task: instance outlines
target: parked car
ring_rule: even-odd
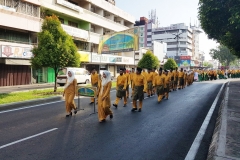
[[[59,71],[57,78],[57,84],[61,85],[59,86],[64,86],[66,83],[68,71],[70,71],[70,70],[74,72],[75,76],[76,79],[78,84],[83,83],[88,84],[86,83],[90,83],[91,77],[90,78],[90,73],[84,68],[78,68],[66,67]]]

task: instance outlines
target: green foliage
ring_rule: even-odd
[[[199,17],[203,30],[207,33],[209,38],[217,40],[219,43],[224,45],[228,47],[232,53],[239,57],[240,57],[240,44],[239,46],[240,38],[239,34],[240,32],[240,1],[238,0],[199,0]]]
[[[138,67],[143,68],[147,68],[145,69],[151,68],[149,69],[158,68],[160,64],[158,59],[149,49],[146,53],[146,55],[145,53],[140,61],[139,60]]]
[[[35,68],[48,67],[53,68],[55,72],[55,76],[57,76],[57,74],[61,68],[68,67],[79,67],[80,63],[80,56],[74,43],[71,36],[69,35],[62,29],[61,24],[57,16],[55,15],[51,15],[53,16],[46,17],[42,25],[42,30],[38,35],[38,46],[34,47],[33,52],[34,57],[31,59],[31,63],[34,69]],[[55,80],[55,84],[54,91],[56,91],[56,77]]]
[[[163,68],[168,70],[172,68],[175,69],[177,66],[178,68],[178,66],[174,59],[170,58],[169,58],[166,63],[165,63],[163,67],[165,67]]]
[[[204,63],[203,61],[203,65],[204,67],[213,68],[213,65],[210,63],[205,61]]]
[[[218,49],[211,49],[210,51],[210,55],[211,55],[213,59],[217,60],[224,66],[229,66],[232,61],[233,63],[234,59],[235,61],[237,57],[231,53],[229,49],[226,47],[221,45],[216,48]]]

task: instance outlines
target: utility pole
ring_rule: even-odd
[[[176,36],[174,39],[177,39],[177,52],[176,56],[180,55],[179,54],[179,43],[180,35],[184,32],[180,32],[180,29],[179,29],[177,34],[172,34]]]

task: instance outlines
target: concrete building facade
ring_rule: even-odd
[[[32,56],[31,50],[35,44],[37,46],[37,33],[40,32],[43,19],[47,16],[54,14],[58,16],[63,28],[68,34],[72,36],[81,56],[82,66],[90,70],[94,67],[98,70],[102,69],[106,69],[111,71],[113,75],[117,72],[118,68],[124,66],[133,66],[134,62],[133,53],[120,53],[109,55],[97,55],[100,36],[133,28],[135,19],[134,17],[115,6],[115,0],[90,0],[92,1],[84,0],[27,0],[23,1],[7,0],[0,0],[0,82],[0,86],[19,85],[41,82],[50,82],[54,77],[49,79],[51,70],[48,68],[44,68],[38,71],[33,71],[29,60]],[[111,63],[109,59],[113,58],[118,59],[118,62]]]

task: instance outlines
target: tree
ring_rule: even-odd
[[[55,75],[55,80],[54,91],[55,93],[57,89],[56,84],[57,75],[61,68],[68,67],[79,67],[80,63],[80,56],[78,52],[77,53],[77,48],[73,41],[71,36],[69,35],[62,29],[61,24],[57,16],[55,15],[51,15],[53,16],[46,17],[42,25],[42,30],[38,35],[38,46],[35,46],[32,51],[34,56],[31,60],[31,65],[32,63],[33,68],[49,67],[54,69]]]
[[[210,54],[213,59],[217,60],[224,66],[229,66],[231,62],[233,62],[237,57],[231,53],[229,49],[226,47],[221,45],[216,48],[218,49],[212,49],[210,50]]]
[[[238,0],[199,0],[199,17],[203,30],[207,33],[209,38],[217,40],[219,43],[224,45],[228,47],[232,53],[239,57],[240,57],[240,44],[239,46],[240,38],[239,34],[240,32],[240,11],[239,13],[240,7],[240,1]]]
[[[142,68],[146,68],[146,69],[150,68],[150,69],[159,67],[159,61],[157,57],[149,50],[146,52],[146,55],[145,53],[140,61],[139,60],[138,67]]]
[[[204,67],[213,68],[213,64],[210,63],[205,61],[204,63],[203,61],[203,65]]]
[[[171,58],[170,57],[164,65],[164,69],[167,69],[168,70],[172,68],[175,69],[177,66],[178,68],[178,66],[174,59]]]

